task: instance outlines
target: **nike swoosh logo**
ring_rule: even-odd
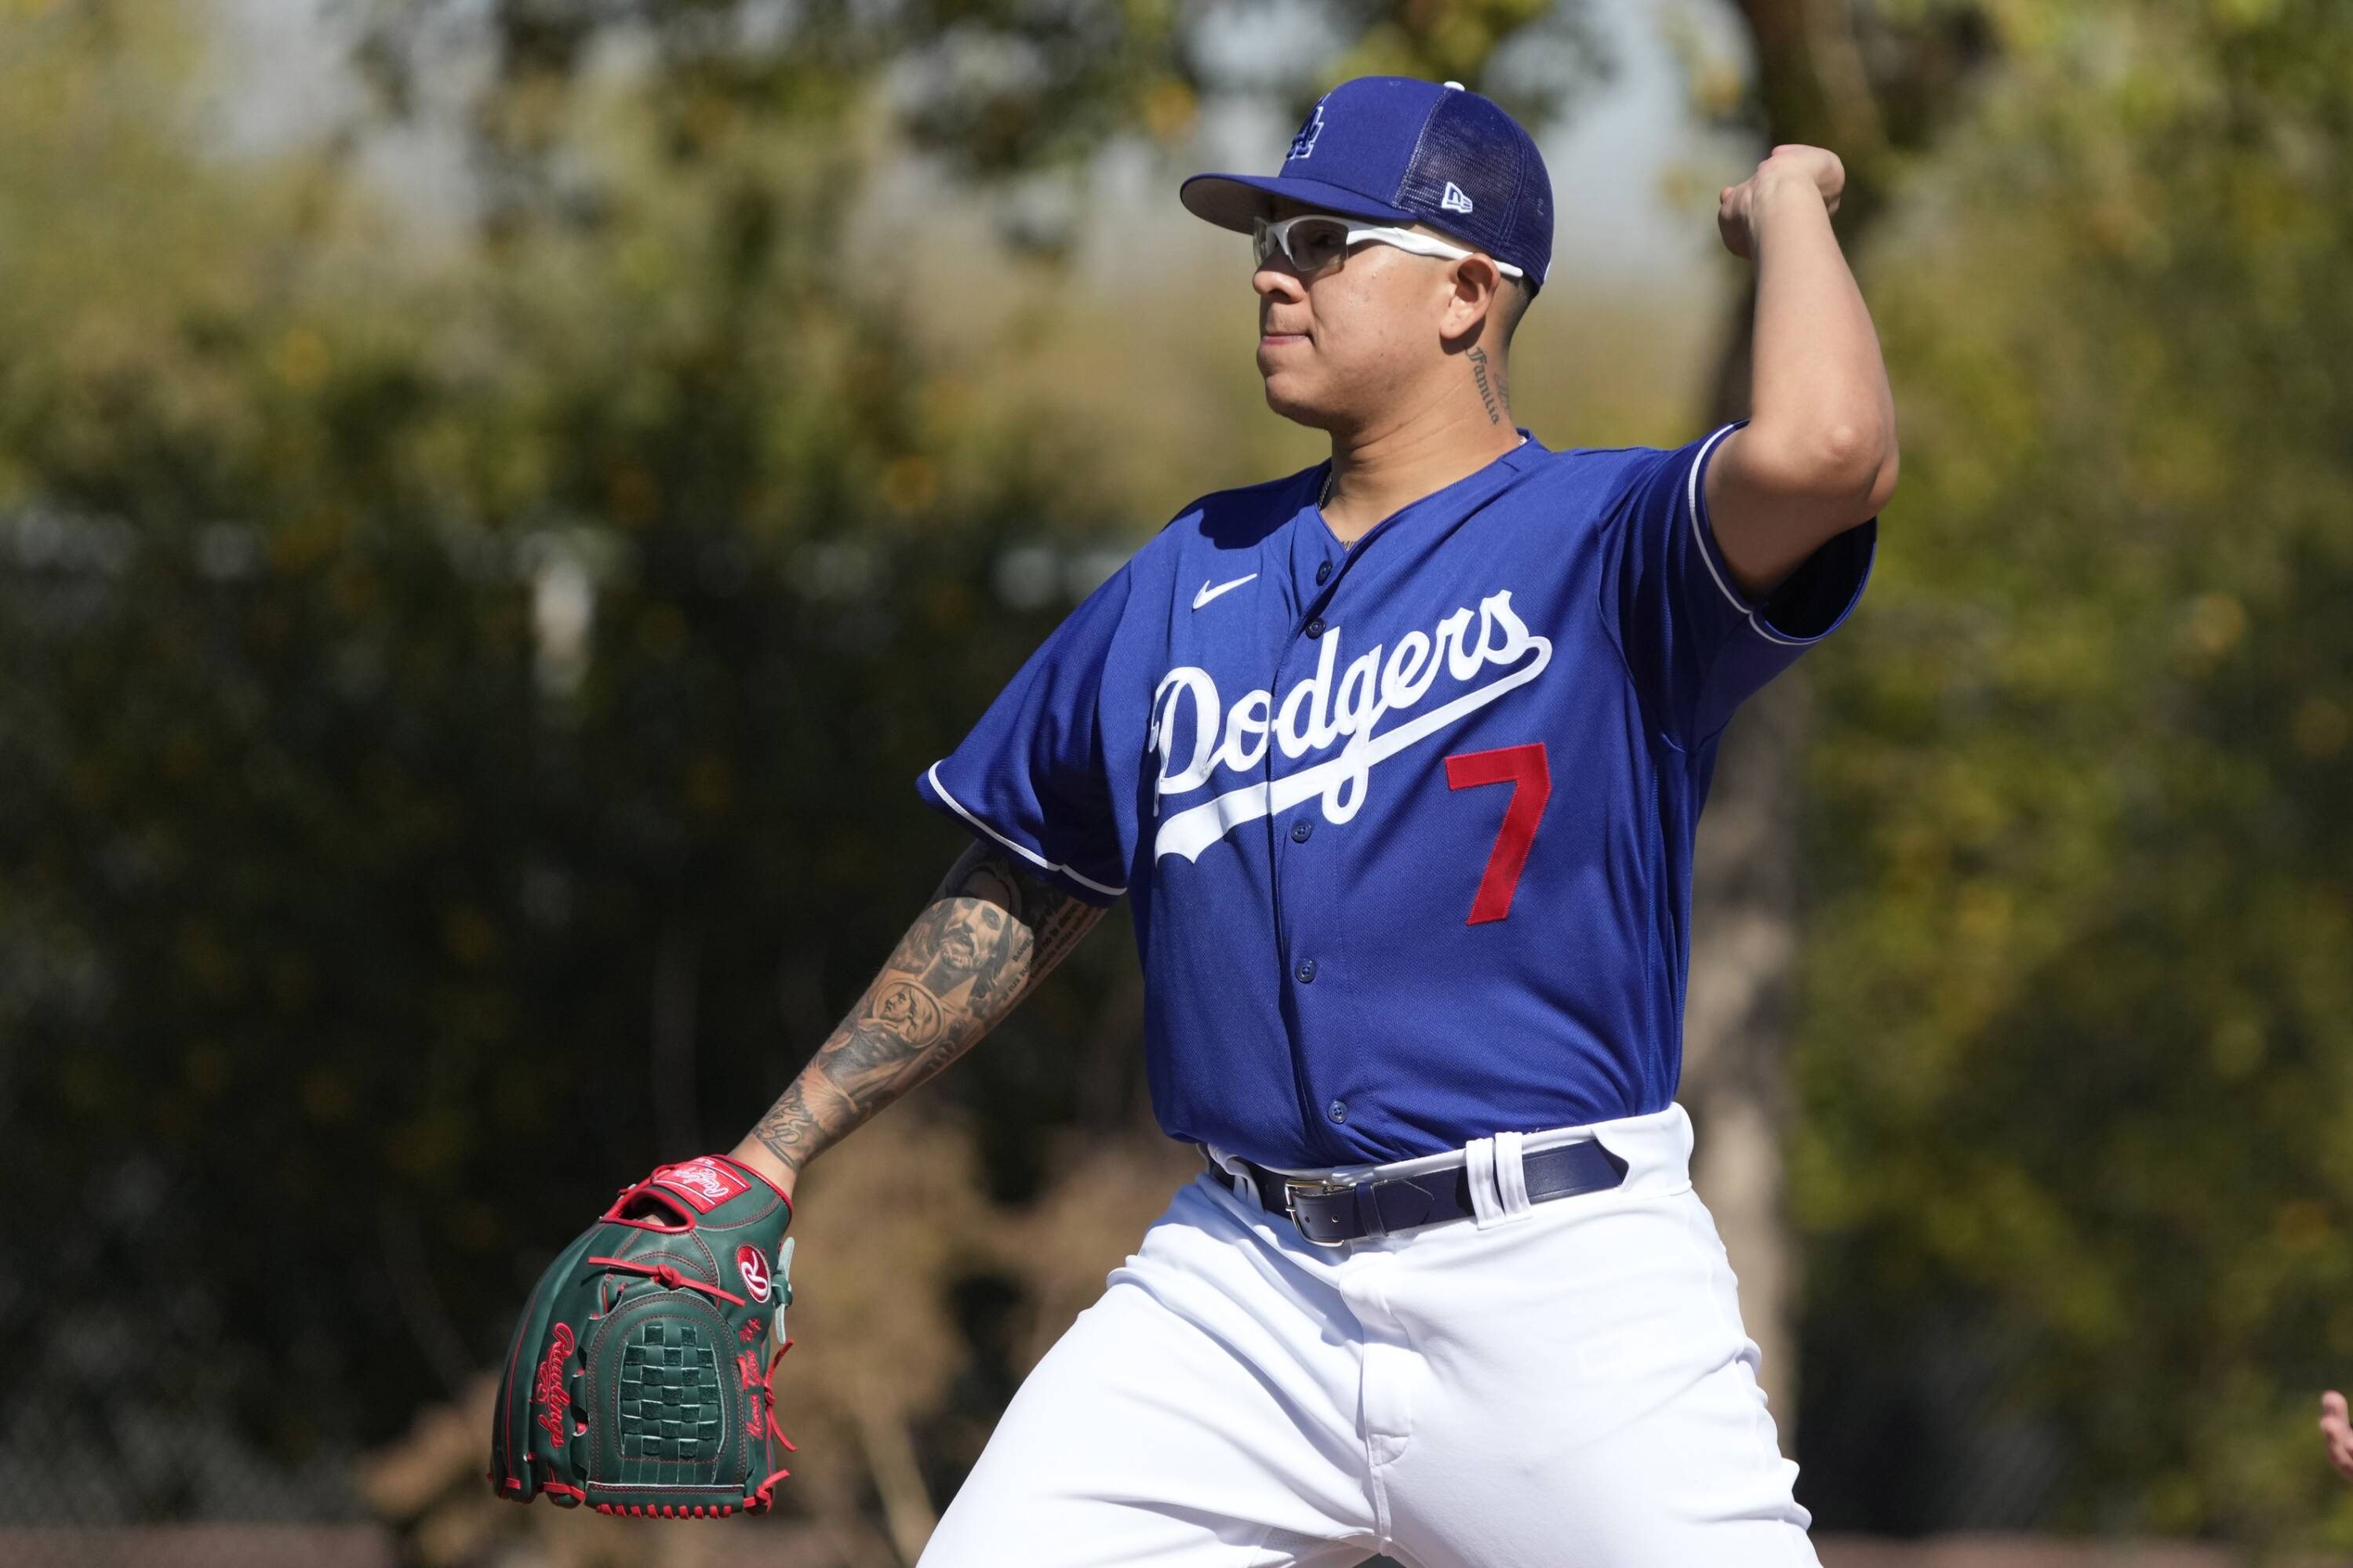
[[[1197,611],[1219,597],[1256,578],[1260,574],[1254,573],[1212,587],[1206,578],[1202,588],[1197,594],[1192,602],[1191,608]]]
[[[1268,816],[1277,816],[1324,792],[1349,773],[1366,771],[1539,676],[1550,662],[1551,641],[1533,638],[1536,657],[1504,676],[1377,736],[1352,737],[1341,755],[1283,778],[1231,790],[1164,819],[1155,838],[1155,861],[1174,853],[1191,861],[1239,826]]]

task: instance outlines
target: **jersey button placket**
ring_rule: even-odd
[[[1334,916],[1318,800],[1311,799],[1293,808],[1289,820],[1274,827],[1275,835],[1288,834],[1293,853],[1276,854],[1274,870],[1279,912],[1277,937],[1293,1003],[1284,1010],[1292,1016],[1303,1110],[1322,1131],[1307,1133],[1312,1144],[1343,1130],[1348,1110],[1332,1093],[1336,1085],[1317,1082],[1330,1075],[1327,1035],[1335,1021],[1324,1020],[1321,994],[1336,982],[1322,972],[1335,953],[1320,949],[1336,934],[1323,927]],[[1321,644],[1343,619],[1333,608],[1345,565],[1329,556],[1315,562],[1310,570],[1303,560],[1297,584],[1304,621],[1295,621],[1288,655],[1279,658],[1273,691],[1282,691],[1321,664]],[[1269,779],[1320,760],[1314,753],[1288,759],[1288,768],[1271,766],[1278,748],[1269,745]],[[1332,1159],[1347,1157],[1349,1145],[1331,1143]],[[1301,848],[1314,840],[1318,852],[1311,855]]]

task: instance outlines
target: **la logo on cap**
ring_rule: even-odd
[[[1286,162],[1303,159],[1311,155],[1324,125],[1324,101],[1319,99],[1295,134],[1288,153]]]
[[[1471,198],[1454,182],[1449,181],[1444,185],[1440,205],[1442,209],[1468,213],[1473,212],[1473,205]]]

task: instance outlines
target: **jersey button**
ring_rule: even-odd
[[[1294,822],[1291,832],[1291,836],[1294,842],[1303,843],[1309,839],[1313,831],[1312,823],[1304,819]]]
[[[1297,979],[1303,984],[1313,982],[1317,971],[1316,961],[1311,958],[1302,959],[1296,966],[1294,972]]]
[[[1325,630],[1324,623],[1320,618],[1311,620],[1304,629],[1304,634],[1310,639],[1319,639]]]
[[[1345,1101],[1335,1098],[1327,1106],[1327,1116],[1334,1124],[1344,1124],[1347,1118],[1348,1108]]]
[[[1333,571],[1332,563],[1327,560],[1318,565],[1315,576],[1315,581],[1319,585],[1328,582]]]

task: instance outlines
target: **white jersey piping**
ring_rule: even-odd
[[[1009,850],[1042,869],[1067,876],[1088,888],[1113,897],[1124,895],[1127,888],[1102,884],[1068,866],[1051,862],[1038,853],[1008,838],[963,806],[944,787],[937,775],[935,763],[926,769],[926,777],[935,791],[960,817]]]
[[[1788,638],[1772,630],[1760,620],[1755,608],[1751,607],[1718,571],[1701,517],[1700,475],[1715,445],[1738,426],[1726,424],[1713,434],[1694,459],[1687,478],[1687,498],[1694,544],[1714,581],[1724,595],[1759,636],[1770,641],[1791,647],[1807,647],[1820,639]]]

